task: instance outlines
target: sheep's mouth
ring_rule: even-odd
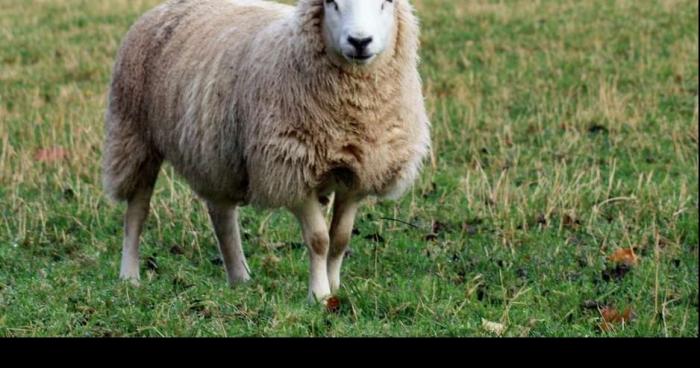
[[[375,55],[371,54],[364,54],[360,55],[354,54],[345,54],[346,57],[349,61],[357,63],[364,64],[371,60]]]

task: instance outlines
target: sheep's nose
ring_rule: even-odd
[[[348,38],[348,42],[356,49],[359,54],[362,54],[368,45],[372,42],[373,38],[372,37],[360,38],[349,36]]]

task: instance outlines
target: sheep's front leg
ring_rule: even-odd
[[[359,200],[351,196],[345,195],[336,195],[333,211],[333,217],[330,232],[330,248],[327,261],[328,275],[331,291],[336,292],[340,286],[340,272],[345,253],[351,237],[355,217],[359,204]]]
[[[250,279],[249,270],[244,253],[241,242],[238,220],[238,208],[234,206],[220,206],[212,203],[208,203],[208,210],[218,241],[220,252],[222,256],[229,283],[231,286],[242,283]]]
[[[291,209],[297,218],[301,226],[304,239],[309,249],[310,267],[310,272],[309,291],[308,298],[311,303],[323,300],[330,295],[330,289],[327,272],[327,260],[329,244],[329,236],[321,205],[318,200],[318,196],[312,195],[306,201],[296,208]]]

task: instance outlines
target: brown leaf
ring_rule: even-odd
[[[332,296],[325,300],[325,306],[326,310],[330,313],[338,313],[340,310],[340,306],[341,304],[339,298],[336,296]]]
[[[52,162],[56,161],[61,160],[67,157],[67,151],[60,147],[54,147],[48,148],[38,149],[35,153],[34,157],[36,161],[43,162]]]
[[[618,264],[623,264],[629,266],[634,266],[638,263],[638,258],[634,252],[633,248],[620,248],[615,251],[612,255],[608,257],[609,260]]]
[[[600,311],[602,319],[600,326],[601,330],[605,331],[609,331],[613,328],[615,324],[626,324],[633,320],[635,316],[633,310],[629,307],[620,312],[613,307],[609,306],[604,306]]]

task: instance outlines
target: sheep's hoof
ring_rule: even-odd
[[[123,274],[121,275],[120,276],[120,280],[128,282],[131,286],[138,287],[140,286],[140,282],[139,277],[138,275],[134,276],[135,275],[127,275]]]
[[[319,304],[325,306],[327,305],[329,298],[330,300],[333,296],[333,295],[329,293],[320,297],[317,297],[314,293],[310,291],[307,298],[307,302],[311,305],[315,305]]]
[[[245,284],[251,280],[251,278],[248,274],[244,274],[244,275],[235,276],[231,278],[229,278],[228,283],[229,281],[229,286],[233,288],[234,287]]]

